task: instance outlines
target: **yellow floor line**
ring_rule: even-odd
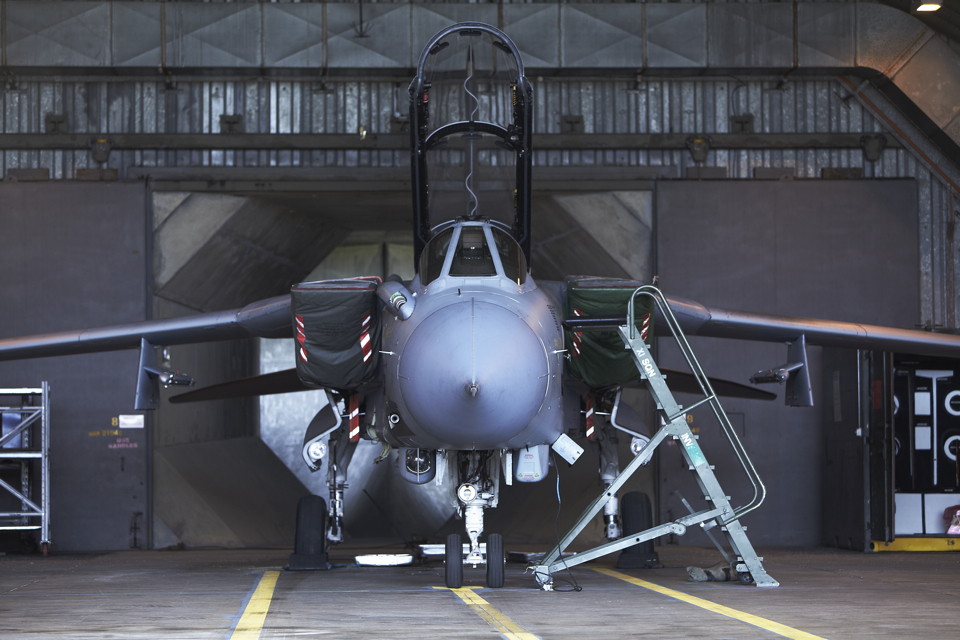
[[[743,612],[674,590],[657,585],[613,570],[602,568],[594,568],[594,570],[601,573],[682,601],[702,608],[766,630],[794,640],[825,640],[822,638],[773,621]]]
[[[900,537],[891,542],[872,541],[870,549],[876,552],[893,551],[920,552],[960,552],[960,539],[944,537]]]
[[[280,571],[266,571],[260,580],[245,609],[232,635],[230,640],[258,640],[270,606]]]
[[[465,603],[469,606],[482,618],[508,640],[538,640],[537,636],[527,631],[509,618],[500,612],[473,591],[473,590],[481,587],[465,587],[451,590]],[[433,587],[437,589],[446,589],[446,587]]]

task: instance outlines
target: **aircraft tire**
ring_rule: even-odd
[[[620,502],[620,512],[622,527],[622,536],[626,538],[646,530],[652,527],[652,510],[649,498],[644,492],[629,492],[623,496]],[[624,549],[618,557],[618,568],[650,568],[658,566],[659,562],[658,555],[654,549],[653,541],[649,540]]]
[[[452,589],[457,589],[462,587],[463,579],[463,551],[461,538],[460,534],[454,533],[448,535],[446,542],[445,553],[445,579],[446,587]]]
[[[301,497],[298,503],[297,510],[295,541],[295,553],[302,555],[309,555],[324,554],[326,545],[326,504],[323,498],[319,496],[312,495]]]
[[[644,531],[652,526],[650,517],[651,509],[650,501],[647,495],[642,492],[629,492],[623,496],[620,502],[620,511],[623,533],[624,537]]]
[[[501,588],[504,584],[504,571],[505,573],[503,540],[501,534],[491,534],[487,537],[486,546],[487,553],[486,558],[486,570],[487,586],[490,588]]]
[[[326,527],[326,519],[327,513],[325,501],[320,496],[311,495],[300,498],[297,509],[294,552],[289,556],[288,570],[327,570],[329,566],[327,554]]]

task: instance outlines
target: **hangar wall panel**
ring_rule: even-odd
[[[156,517],[166,525],[175,537],[189,547],[261,548],[294,547],[296,508],[299,497],[310,494],[258,437],[242,437],[218,441],[182,444],[157,448],[155,456],[157,484],[167,490],[156,492]]]
[[[142,184],[21,184],[0,182],[0,251],[3,267],[0,271],[0,335],[6,337],[146,320],[147,316],[146,190]],[[44,380],[50,381],[50,480],[51,536],[55,550],[88,550],[146,548],[148,485],[147,460],[150,417],[146,418],[147,429],[119,429],[112,421],[122,414],[132,414],[138,359],[136,350],[0,363],[0,388],[38,386]],[[133,539],[131,525],[137,520],[137,540]]]
[[[901,327],[913,326],[919,312],[916,189],[914,180],[799,182],[801,181],[660,183],[657,193],[658,267],[663,290],[716,307]],[[770,492],[767,504],[744,518],[754,545],[819,545],[820,538],[823,429],[820,390],[820,348],[808,349],[810,359],[815,408],[792,408],[783,405],[784,387],[769,386],[764,389],[778,393],[778,401],[721,400]],[[787,349],[782,345],[691,337],[691,344],[709,374],[741,382],[759,370],[785,363]],[[753,494],[714,421],[705,411],[695,410],[693,426],[699,428],[700,441],[722,485],[737,506],[745,503]],[[677,489],[692,502],[700,493],[672,445],[660,454],[661,517],[686,513],[672,493]],[[659,341],[662,366],[682,367],[674,346],[664,337]],[[681,539],[684,544],[708,544],[708,539],[699,534]],[[697,211],[708,210],[711,224],[704,224]],[[685,397],[680,403],[690,405],[693,397]]]

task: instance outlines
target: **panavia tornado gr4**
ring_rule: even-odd
[[[715,497],[715,509],[641,532],[627,522],[648,506],[640,499],[617,500],[621,467],[613,441],[617,429],[632,437],[633,465],[643,464],[666,436],[680,440],[692,470],[709,468],[697,446],[682,428],[682,412],[661,389],[662,376],[645,349],[656,331],[790,343],[788,364],[755,375],[755,382],[786,382],[790,404],[812,404],[804,345],[815,344],[960,357],[960,338],[925,332],[713,309],[685,300],[664,297],[654,288],[635,281],[578,277],[559,282],[536,282],[530,275],[533,92],[516,45],[496,27],[464,22],[439,31],[424,47],[409,92],[416,278],[368,277],[297,284],[289,293],[236,310],[87,330],[0,340],[0,361],[132,348],[141,349],[136,398],[137,410],[156,408],[159,385],[193,384],[190,378],[159,367],[156,348],[168,345],[249,337],[290,338],[297,369],[188,392],[172,401],[202,400],[236,395],[323,389],[329,401],[305,430],[303,462],[316,471],[327,457],[330,500],[311,516],[318,534],[313,556],[322,557],[326,545],[342,538],[343,491],[348,464],[358,440],[374,440],[399,451],[399,474],[410,484],[437,482],[449,489],[450,510],[463,516],[466,537],[452,533],[445,546],[446,586],[461,587],[463,563],[486,564],[489,587],[504,585],[504,550],[501,535],[484,531],[484,509],[497,507],[500,484],[541,482],[548,474],[552,452],[573,464],[583,451],[568,435],[581,432],[598,444],[603,491],[586,517],[603,514],[609,553],[701,522],[740,532],[730,542],[743,561],[738,571],[770,586],[736,521],[743,512],[730,508],[707,470],[700,477],[706,494]],[[620,398],[622,388],[644,384],[654,391],[663,427],[654,435]],[[703,391],[709,395],[770,396],[745,385],[705,380],[694,367],[693,376],[669,375],[674,389]],[[559,548],[537,566],[537,581],[549,588]],[[762,482],[757,493],[750,509],[762,502]]]

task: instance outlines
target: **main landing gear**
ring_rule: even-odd
[[[456,493],[458,510],[463,514],[469,544],[465,545],[460,534],[454,533],[447,537],[445,548],[445,582],[447,587],[454,589],[461,588],[463,583],[463,567],[464,563],[473,565],[486,564],[486,585],[491,588],[501,588],[504,583],[504,571],[505,559],[502,535],[495,533],[487,534],[485,546],[478,542],[484,531],[483,509],[496,507],[498,500],[501,453],[494,451],[476,452],[451,452],[451,456],[456,456],[456,476],[459,484]]]

